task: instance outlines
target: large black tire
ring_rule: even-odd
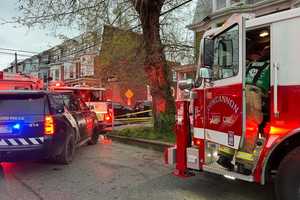
[[[276,178],[275,185],[275,189],[277,200],[300,200],[300,147],[298,147],[293,150],[284,158],[280,164]]]
[[[66,138],[63,149],[62,153],[58,156],[56,161],[61,164],[70,164],[73,160],[75,152],[76,146],[74,134],[69,134]]]

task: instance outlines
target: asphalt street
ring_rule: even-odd
[[[85,146],[77,150],[75,159],[72,164],[67,166],[57,165],[41,162],[32,162],[2,163],[0,185],[0,200],[95,200],[113,200],[122,199],[145,200],[166,200],[170,199],[181,200],[272,200],[272,190],[265,187],[240,181],[236,181],[228,180],[220,176],[201,173],[194,177],[186,179],[174,177],[171,173],[171,168],[164,165],[162,161],[162,153],[154,150],[134,146],[120,143],[114,141],[110,144],[100,144],[93,146]]]

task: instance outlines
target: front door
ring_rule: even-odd
[[[245,39],[244,20],[242,16],[233,16],[235,17],[228,22],[212,37],[213,47],[213,60],[211,68],[213,72],[213,77],[211,82],[205,84],[205,112],[205,132],[205,139],[210,141],[236,149],[238,149],[242,140],[245,127],[245,113],[244,94],[243,90],[244,86],[243,79],[245,71],[245,55],[244,51],[245,45]]]

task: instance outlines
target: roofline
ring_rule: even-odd
[[[75,87],[64,86],[60,87],[53,87],[54,92],[56,90],[84,90],[99,91],[103,91],[107,90],[104,88],[88,87]]]
[[[0,94],[46,94],[50,92],[43,90],[0,90]]]
[[[221,17],[229,15],[229,16],[235,13],[243,13],[252,12],[255,10],[264,8],[270,6],[286,2],[290,1],[288,0],[276,0],[278,1],[272,0],[267,1],[259,2],[255,4],[244,4],[242,5],[246,7],[238,6],[233,6],[229,8],[222,9],[218,11],[214,12],[206,17],[201,21],[197,23],[186,26],[188,29],[193,30],[194,30],[205,25],[208,23],[204,20],[207,18],[211,19],[212,20]]]
[[[289,10],[276,13],[260,17],[252,19],[246,21],[246,28],[250,28],[254,27],[267,25],[273,23],[290,19],[300,17],[300,8],[294,8]]]
[[[246,29],[251,29],[253,28],[266,26],[276,22],[283,21],[294,18],[300,17],[300,8],[296,8],[276,13],[260,17],[247,20],[246,23]],[[206,31],[203,37],[206,37],[210,35],[214,35],[223,28],[221,27],[212,29]]]

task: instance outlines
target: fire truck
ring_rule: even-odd
[[[91,86],[84,85],[80,85],[69,87],[71,86],[65,86],[63,82],[57,81],[52,81],[49,85],[49,90],[59,92],[71,92],[84,101],[90,109],[96,113],[100,130],[104,132],[111,131],[112,129],[114,118],[114,113],[112,103],[104,100],[104,96],[105,88],[89,87]]]
[[[174,174],[183,177],[191,176],[201,171],[222,175],[230,179],[237,179],[261,184],[274,183],[277,200],[291,200],[300,199],[300,111],[299,107],[300,95],[300,8],[290,10],[256,18],[251,14],[235,14],[221,27],[209,30],[205,33],[201,43],[200,59],[195,80],[183,80],[178,83],[180,89],[188,94],[189,99],[177,99],[176,104],[176,145],[165,150],[165,162],[175,167]]]
[[[44,88],[44,84],[42,80],[41,80],[36,77],[22,74],[5,72],[0,71],[0,90],[41,90]]]

